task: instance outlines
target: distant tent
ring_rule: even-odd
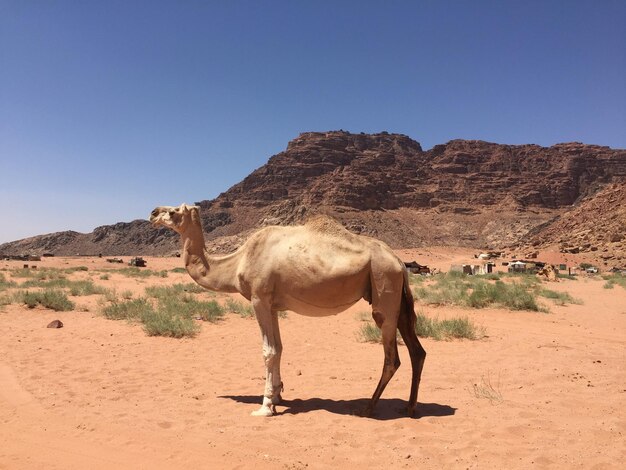
[[[527,268],[527,263],[525,263],[521,261],[515,261],[511,263],[509,263],[509,272],[525,272]]]

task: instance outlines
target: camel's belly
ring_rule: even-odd
[[[274,310],[280,311],[284,310],[288,310],[302,315],[315,317],[335,315],[346,310],[360,300],[362,297],[352,300],[345,300],[340,304],[327,302],[323,302],[324,299],[316,299],[304,300],[288,295],[283,295],[280,299],[276,299],[274,303]]]

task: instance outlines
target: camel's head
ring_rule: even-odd
[[[199,207],[182,204],[178,207],[164,206],[157,207],[153,210],[150,217],[150,221],[155,227],[162,226],[169,228],[181,234],[191,223],[199,223]]]

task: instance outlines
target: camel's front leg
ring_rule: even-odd
[[[260,409],[251,414],[255,416],[272,416],[275,412],[275,405],[279,403],[281,398],[280,393],[282,390],[282,383],[280,375],[280,362],[282,351],[282,344],[279,330],[277,314],[271,311],[270,303],[258,298],[253,298],[252,303],[258,323],[260,327],[263,340],[263,353],[266,370],[266,382],[262,405]]]

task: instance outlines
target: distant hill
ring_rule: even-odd
[[[264,225],[297,223],[316,213],[324,213],[335,217],[353,232],[375,236],[395,247],[415,247],[427,245],[448,245],[490,248],[527,244],[576,244],[578,239],[562,240],[567,235],[561,229],[547,230],[584,202],[589,219],[610,217],[606,210],[593,212],[595,207],[591,202],[607,188],[622,188],[626,181],[626,151],[602,146],[568,143],[545,147],[534,145],[505,145],[472,140],[453,140],[424,152],[419,143],[404,135],[383,132],[376,134],[354,134],[342,131],[304,133],[289,143],[286,150],[271,157],[267,163],[213,200],[200,201],[204,230],[211,251],[229,251],[237,247],[251,230]],[[0,254],[52,252],[59,255],[88,254],[122,255],[137,254],[153,255],[170,253],[179,249],[177,234],[163,229],[154,229],[144,220],[99,227],[89,234],[65,232],[39,236],[0,245]],[[170,201],[175,206],[182,201]]]
[[[595,254],[597,258],[609,263],[622,267],[626,266],[626,184],[622,183],[608,185],[596,193],[580,200],[577,204],[562,214],[551,223],[538,227],[529,234],[525,241],[524,245],[539,248],[558,246],[560,251],[574,253],[582,252]]]

